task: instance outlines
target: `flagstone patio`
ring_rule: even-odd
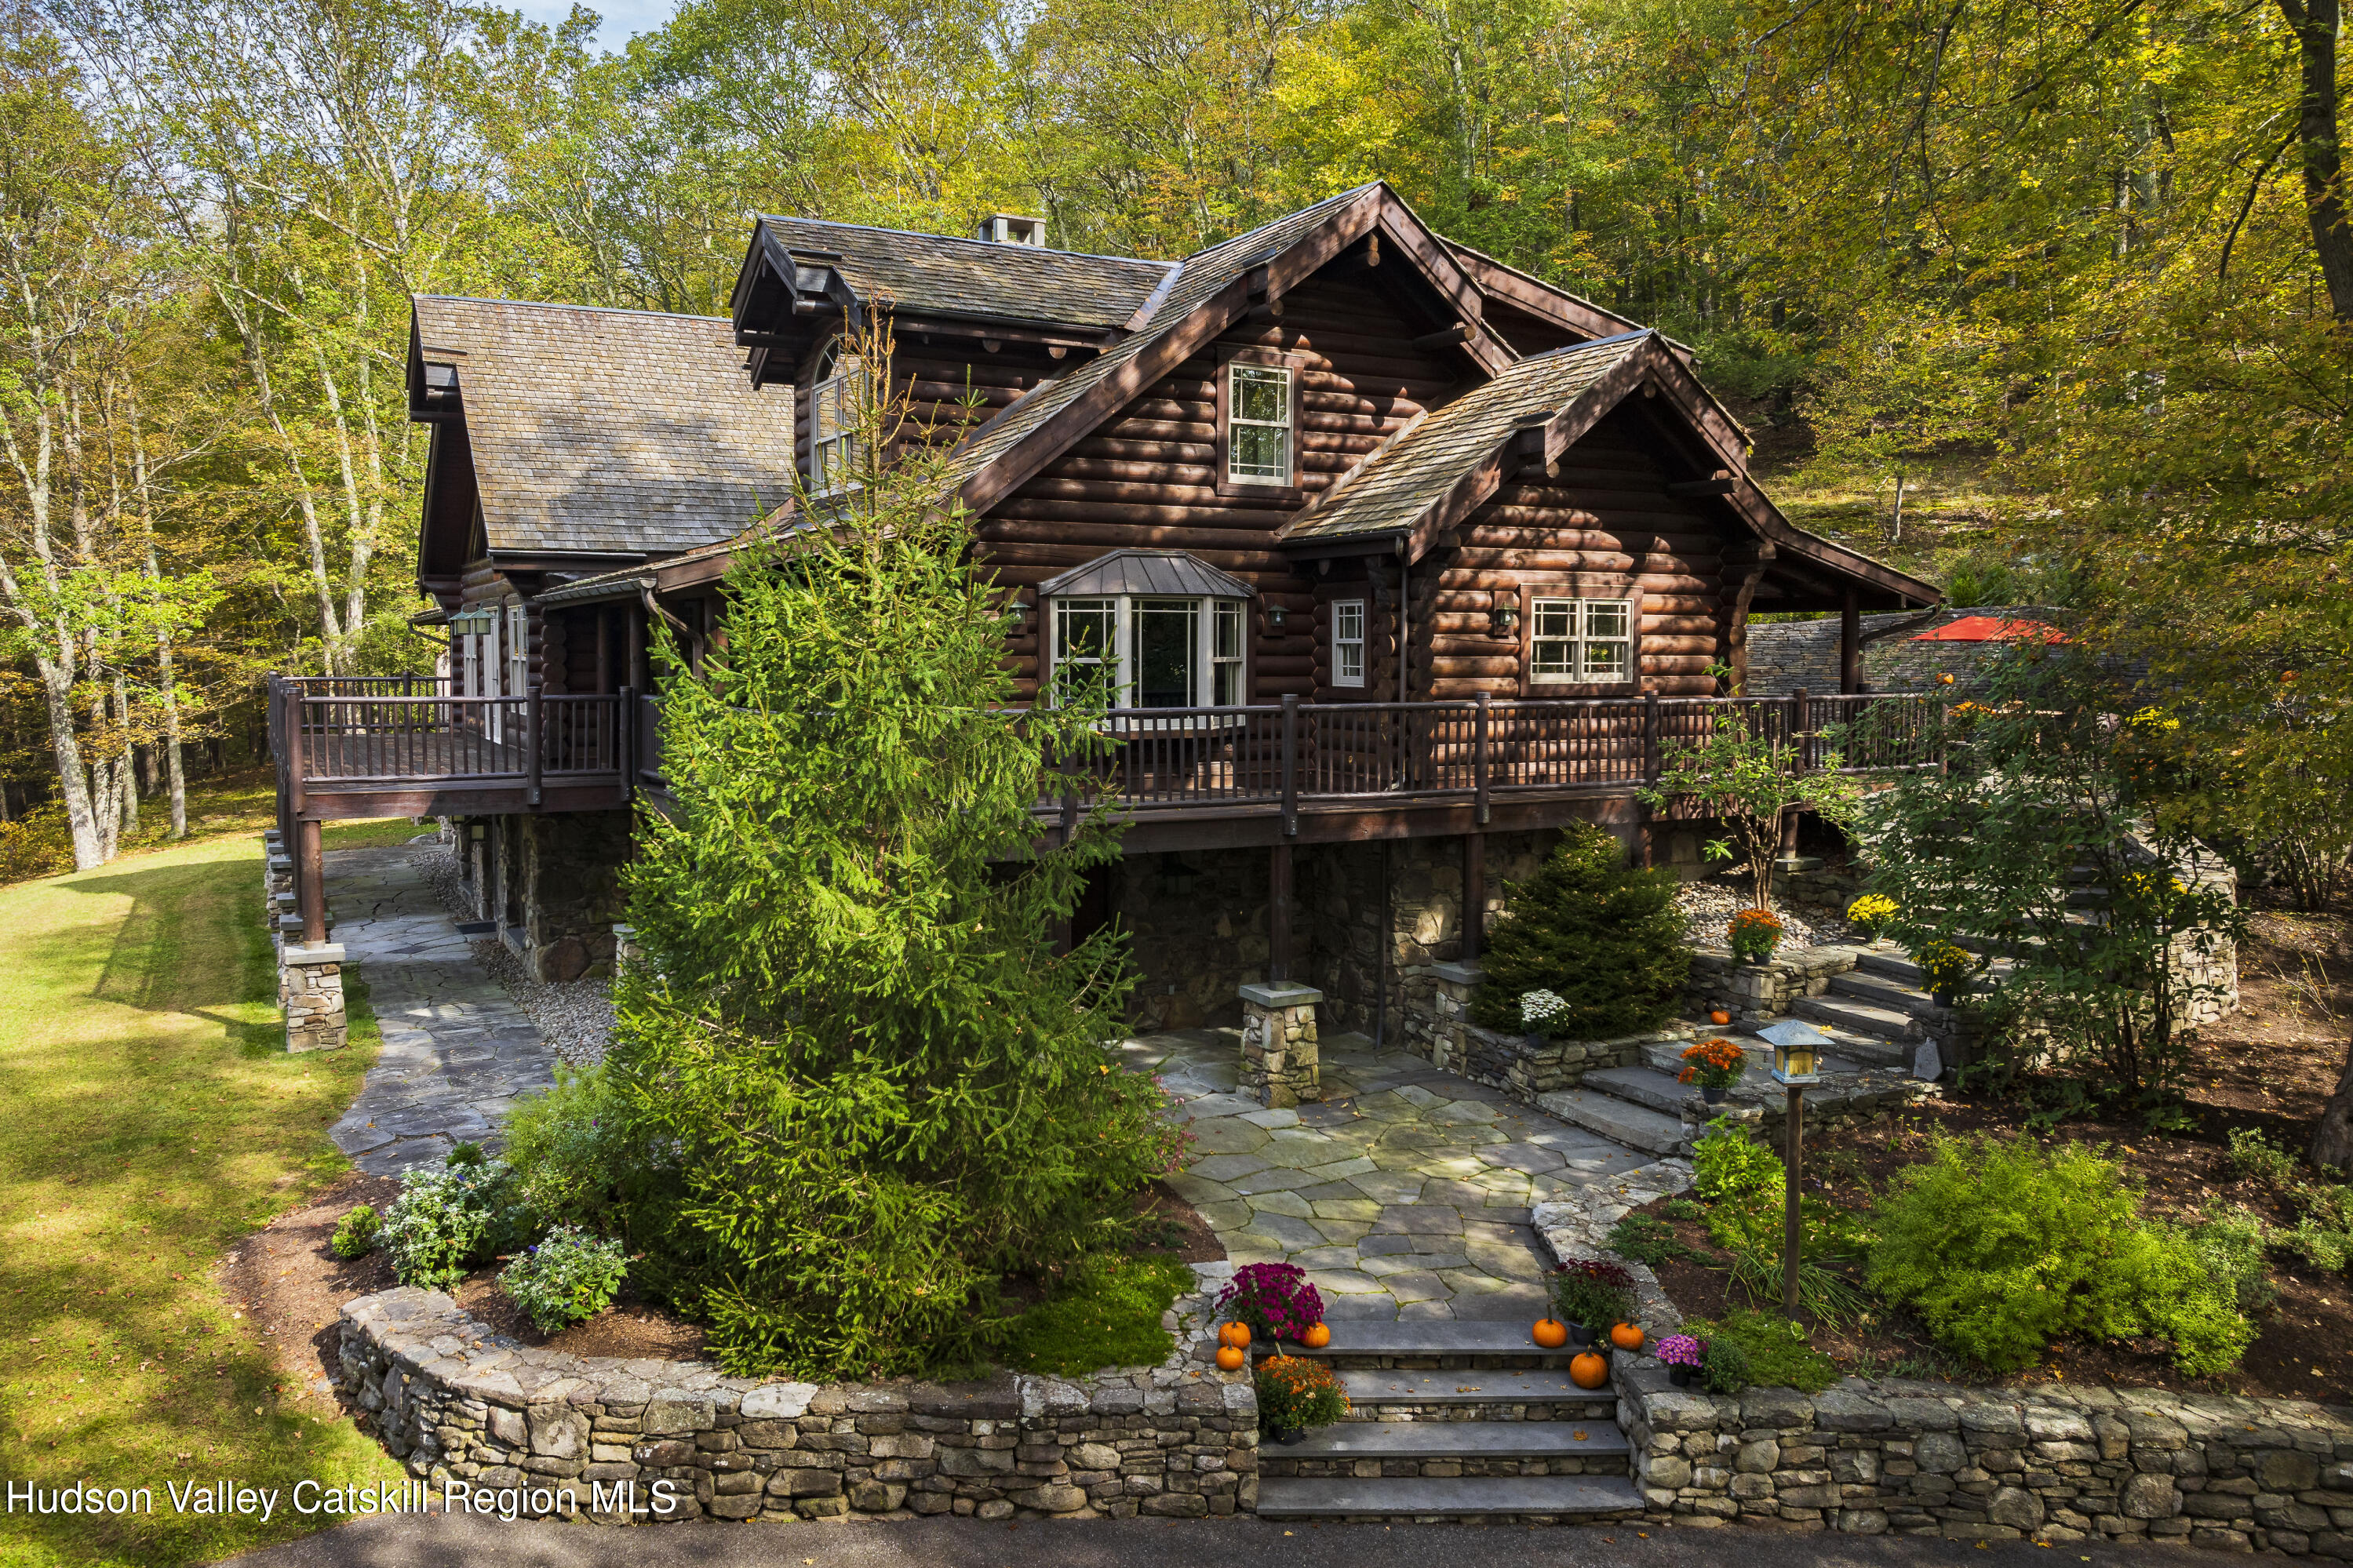
[[[1240,1065],[1238,1030],[1203,1028],[1138,1037],[1124,1047],[1131,1069],[1156,1074],[1196,1140],[1188,1165],[1168,1184],[1198,1209],[1237,1262],[1289,1261],[1307,1269],[1335,1321],[1435,1320],[1531,1321],[1544,1313],[1549,1258],[1530,1223],[1532,1205],[1600,1188],[1613,1195],[1628,1173],[1656,1162],[1398,1050],[1377,1051],[1363,1035],[1329,1036],[1321,1046],[1323,1102],[1270,1110],[1235,1092]]]

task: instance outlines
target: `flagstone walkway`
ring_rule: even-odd
[[[457,1142],[472,1141],[492,1147],[514,1096],[551,1085],[556,1052],[503,987],[478,961],[406,847],[333,851],[325,856],[325,879],[337,941],[366,985],[385,1043],[359,1096],[329,1134],[363,1172],[385,1175],[441,1160]]]
[[[1196,1142],[1188,1165],[1168,1182],[1217,1232],[1234,1262],[1288,1261],[1308,1269],[1333,1320],[1535,1320],[1547,1305],[1543,1280],[1552,1265],[1530,1222],[1533,1205],[1573,1197],[1641,1202],[1665,1175],[1669,1190],[1681,1190],[1682,1176],[1641,1169],[1660,1163],[1397,1050],[1377,1052],[1361,1034],[1326,1037],[1321,1052],[1324,1100],[1292,1110],[1270,1110],[1238,1094],[1239,1032],[1207,1028],[1138,1037],[1124,1047],[1131,1069],[1153,1072],[1177,1100]]]

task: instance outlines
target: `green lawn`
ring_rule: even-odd
[[[269,1524],[174,1513],[165,1483],[229,1479],[286,1492],[297,1479],[392,1481],[396,1468],[315,1397],[300,1409],[268,1353],[214,1289],[210,1269],[226,1247],[347,1168],[324,1132],[353,1097],[377,1044],[373,1021],[355,1006],[351,1048],[328,1056],[285,1056],[269,950],[259,920],[259,833],[219,836],[128,857],[98,870],[0,889],[0,1480],[153,1488],[158,1511],[129,1520],[0,1515],[0,1560],[12,1565],[94,1562],[181,1563],[210,1560],[316,1528],[283,1505]],[[400,841],[417,830],[401,823],[348,825],[331,833],[331,846]]]

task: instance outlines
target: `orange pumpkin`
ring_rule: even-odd
[[[1228,1372],[1241,1370],[1247,1360],[1246,1352],[1240,1347],[1229,1344],[1220,1347],[1216,1353],[1216,1363],[1220,1369]]]
[[[1599,1389],[1607,1383],[1609,1376],[1609,1363],[1607,1358],[1590,1350],[1581,1352],[1571,1361],[1569,1372],[1572,1382],[1580,1388],[1589,1390]]]
[[[1537,1321],[1533,1325],[1532,1333],[1535,1344],[1545,1349],[1557,1349],[1565,1345],[1567,1338],[1567,1325],[1556,1319],[1547,1318]]]
[[[1711,1012],[1709,1016],[1712,1024],[1719,1026],[1727,1025],[1731,1023],[1731,1016],[1728,1011],[1718,1009]]]
[[[1320,1321],[1308,1328],[1303,1335],[1301,1342],[1307,1348],[1319,1349],[1327,1347],[1331,1341],[1331,1331],[1327,1324]]]
[[[1609,1331],[1609,1341],[1616,1348],[1631,1352],[1641,1351],[1645,1342],[1645,1331],[1636,1323],[1621,1322],[1613,1326]]]
[[[1246,1350],[1251,1342],[1252,1335],[1249,1325],[1240,1322],[1229,1322],[1220,1327],[1219,1332],[1219,1342],[1221,1347],[1229,1347],[1240,1350]]]

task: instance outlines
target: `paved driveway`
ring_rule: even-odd
[[[1377,1051],[1362,1035],[1337,1035],[1322,1045],[1324,1101],[1292,1110],[1269,1110],[1238,1095],[1239,1031],[1205,1029],[1142,1037],[1124,1047],[1132,1069],[1155,1073],[1176,1098],[1196,1140],[1188,1166],[1168,1181],[1216,1230],[1235,1262],[1289,1261],[1308,1269],[1333,1320],[1535,1320],[1546,1305],[1542,1281],[1551,1264],[1529,1223],[1532,1205],[1596,1188],[1614,1191],[1625,1174],[1654,1161],[1398,1051]]]

